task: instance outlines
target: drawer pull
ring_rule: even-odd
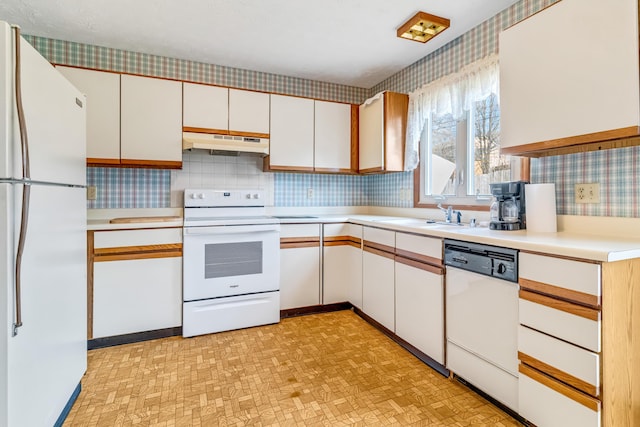
[[[560,300],[550,297],[524,290],[519,290],[519,298],[535,303],[559,310],[591,320],[596,321],[600,321],[600,312],[597,310]]]
[[[556,368],[541,361],[522,352],[518,352],[518,358],[521,362],[563,382],[594,397],[597,397],[598,391],[595,386],[587,382]]]
[[[525,364],[521,363],[519,365],[519,372],[537,382],[548,387],[582,405],[596,412],[600,412],[601,403],[600,401],[592,397],[582,393],[532,368]]]
[[[520,288],[524,290],[536,292],[561,299],[570,302],[586,305],[595,309],[600,309],[600,301],[598,296],[586,293],[568,289],[548,284],[527,279],[521,277],[519,281]]]

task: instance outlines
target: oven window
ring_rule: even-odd
[[[252,242],[244,242],[213,244],[205,244],[205,267],[205,279],[256,274],[261,274],[263,269],[262,263],[263,257],[263,241],[254,241]]]

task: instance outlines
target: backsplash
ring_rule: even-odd
[[[640,217],[640,146],[624,148],[546,157],[531,160],[531,183],[556,183],[556,194],[557,214],[565,215],[628,217]],[[574,185],[581,183],[600,183],[600,203],[594,204],[576,204]]]
[[[87,208],[161,208],[170,206],[171,171],[167,170],[124,168],[113,168],[93,167],[87,169],[87,186],[97,186],[97,199],[87,201]]]
[[[364,206],[369,205],[367,177],[354,175],[331,175],[287,173],[275,173],[275,206],[289,207],[294,206]]]

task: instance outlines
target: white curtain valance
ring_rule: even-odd
[[[471,109],[475,103],[484,99],[492,94],[499,95],[499,72],[498,55],[494,54],[474,62],[464,67],[460,71],[453,73],[424,85],[409,94],[409,100],[405,156],[405,171],[411,171],[417,167],[419,160],[419,141],[427,119],[433,114],[437,116],[451,114],[455,120],[463,119],[466,111]]]

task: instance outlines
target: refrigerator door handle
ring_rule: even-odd
[[[30,185],[26,182],[23,188],[21,218],[21,223],[15,265],[15,322],[12,329],[12,337],[18,335],[18,328],[23,325],[22,318],[21,291],[21,278],[22,260],[27,234],[30,197]],[[15,91],[17,112],[20,131],[22,158],[22,165],[23,179],[30,179],[30,169],[28,148],[28,138],[22,99],[21,74],[21,66],[20,43],[21,40],[19,27],[13,27],[15,42]]]

